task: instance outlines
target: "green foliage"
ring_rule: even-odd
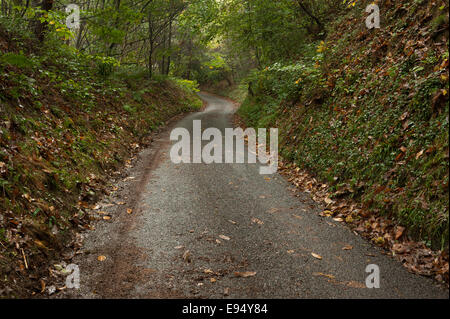
[[[4,63],[21,68],[31,68],[33,65],[32,61],[26,57],[23,53],[17,54],[11,52],[7,52],[7,53],[1,55],[0,58],[0,62]]]
[[[253,127],[280,127],[281,155],[315,174],[319,179],[329,182],[334,190],[352,189],[350,196],[362,202],[373,212],[385,215],[408,227],[410,234],[427,241],[437,248],[448,246],[449,211],[448,188],[448,132],[449,128],[448,81],[448,49],[428,50],[426,55],[415,54],[412,49],[409,55],[403,54],[406,43],[416,43],[415,33],[389,43],[389,50],[382,55],[374,50],[378,46],[376,34],[366,34],[366,41],[356,41],[352,34],[364,34],[365,30],[357,29],[345,20],[336,22],[326,42],[317,42],[313,45],[303,46],[302,57],[290,63],[276,62],[262,70],[254,70],[244,82],[252,82],[253,97],[248,96],[238,112]],[[395,28],[402,20],[386,16],[385,28]],[[419,7],[408,19],[417,20],[414,14],[427,14]],[[389,57],[380,61],[375,58],[381,55]],[[351,8],[350,17],[356,11]]]
[[[198,83],[196,81],[184,80],[186,79],[173,78],[172,80],[181,88],[187,92],[192,93],[198,92],[200,91],[198,87],[199,87]]]

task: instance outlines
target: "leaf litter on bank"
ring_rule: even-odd
[[[255,276],[258,273],[254,271],[246,271],[244,272],[236,272],[234,273],[235,277],[237,277],[246,278]]]
[[[315,201],[324,205],[327,209],[318,214],[322,216],[333,218],[334,221],[342,223],[345,221],[348,226],[361,236],[365,237],[377,245],[389,250],[410,272],[422,275],[433,277],[440,282],[445,282],[448,287],[449,281],[449,257],[448,250],[439,250],[435,251],[426,246],[424,242],[416,242],[405,235],[407,229],[400,225],[396,225],[395,222],[366,209],[361,204],[349,198],[341,197],[346,192],[338,191],[333,193],[329,190],[329,186],[317,181],[312,175],[296,166],[295,163],[285,162],[281,158],[279,161],[279,172],[291,183],[296,187],[297,191],[305,191],[311,194],[311,198]],[[334,195],[340,197],[334,201],[329,198]]]

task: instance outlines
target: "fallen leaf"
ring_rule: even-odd
[[[395,253],[400,254],[408,253],[411,250],[409,249],[403,245],[401,244],[394,244],[392,247],[392,249]]]
[[[335,277],[334,275],[322,273],[323,272],[316,272],[312,274],[315,276],[321,276],[326,277],[330,279],[334,279]]]
[[[263,225],[264,223],[264,222],[255,217],[254,216],[251,220],[252,223],[255,224]]]
[[[111,218],[112,217],[105,215],[107,216],[103,216],[103,219],[106,220],[110,220]]]
[[[34,241],[35,243],[38,247],[48,249],[42,241],[35,239]]]
[[[352,250],[353,248],[354,247],[350,245],[346,245],[341,249],[344,250]]]
[[[235,225],[238,223],[232,220],[228,220],[229,222]]]
[[[98,255],[98,259],[97,257],[98,261],[104,262],[102,261],[104,261],[108,258],[107,257],[102,255],[100,255],[99,257]]]
[[[127,211],[128,214],[130,214],[134,211],[130,208],[128,208]]]
[[[56,292],[56,288],[53,284],[52,286],[49,286],[48,289],[48,294],[51,295],[55,293]]]
[[[398,226],[396,230],[395,237],[396,240],[398,240],[403,234],[405,230],[405,227],[399,226]]]
[[[225,288],[224,291],[223,295],[225,296],[229,296],[230,290],[230,288]]]
[[[404,112],[406,113],[403,113],[399,119],[402,121],[406,119],[408,117],[409,113],[408,112]]]
[[[424,151],[425,150],[421,150],[421,151],[417,153],[415,159],[416,157],[416,161],[418,159],[423,155]]]
[[[318,215],[320,215],[326,217],[328,217],[333,216],[333,212],[329,210],[326,210],[322,212]]]
[[[190,250],[186,250],[183,254],[182,259],[183,257],[183,260],[189,263],[192,261],[192,258]]]
[[[383,245],[385,243],[385,239],[382,237],[376,237],[378,238],[374,238],[372,239],[374,243],[381,245]]]
[[[292,250],[287,250],[287,251],[288,254],[292,254],[296,251]]]
[[[46,285],[44,281],[44,280],[41,279],[40,281],[41,287],[41,291],[39,292],[43,293],[45,291]]]
[[[236,272],[233,274],[237,277],[241,277],[244,278],[251,277],[256,275],[256,272],[248,271],[244,272]]]
[[[315,253],[311,253],[312,256],[317,259],[322,260],[322,256],[319,255]]]
[[[224,240],[229,241],[231,238],[227,236],[223,235],[219,235],[220,238]]]
[[[349,287],[354,288],[366,288],[368,287],[364,284],[360,282],[352,281],[348,281],[346,285]]]
[[[210,282],[213,283],[217,281],[215,278],[210,278]]]

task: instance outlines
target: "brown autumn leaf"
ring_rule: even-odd
[[[83,201],[79,201],[78,204],[78,206],[82,208],[87,208],[85,209],[89,208],[89,204],[88,203]]]
[[[410,251],[409,250],[408,248],[401,244],[395,244],[392,246],[392,250],[396,253],[399,254],[403,254]]]
[[[127,212],[128,214],[132,214],[133,210],[131,208],[127,208]]]
[[[251,220],[252,223],[255,224],[263,225],[265,223],[259,219],[255,217],[254,216]]]
[[[315,253],[311,253],[312,256],[317,259],[322,260],[322,256],[319,255]]]
[[[396,229],[395,235],[395,239],[398,240],[403,234],[405,230],[405,227],[399,226]]]
[[[335,277],[334,275],[322,273],[323,272],[316,272],[312,274],[315,276],[321,276],[326,277],[330,279],[334,279]]]
[[[98,262],[99,261],[103,262],[104,261],[108,258],[107,257],[103,255],[99,255],[101,256],[98,256],[97,260],[98,258]]]
[[[41,248],[48,249],[42,241],[35,239],[34,241],[37,246]]]
[[[252,277],[256,275],[256,272],[252,271],[248,271],[244,272],[236,272],[233,274],[237,277],[247,278],[248,277]]]
[[[190,263],[192,260],[192,256],[190,250],[186,250],[183,255],[182,257],[184,261]]]
[[[39,292],[43,293],[45,290],[46,286],[45,281],[41,279],[40,282],[41,287],[41,291]]]
[[[421,150],[421,151],[417,153],[415,159],[416,157],[416,161],[418,159],[423,155],[424,151],[425,150]]]
[[[354,247],[350,245],[346,245],[341,249],[344,250],[352,250],[353,248]]]
[[[409,121],[405,121],[404,123],[403,121],[402,128],[405,130],[407,130],[409,126],[410,122],[409,124]]]
[[[318,214],[321,216],[326,217],[328,217],[333,216],[333,212],[329,210],[326,210]]]
[[[352,281],[348,281],[350,282],[347,282],[346,286],[353,288],[367,288],[366,285],[360,282]]]
[[[111,217],[107,215],[102,217],[104,218],[102,219],[106,220],[110,220],[111,218]]]
[[[408,117],[409,113],[407,112],[403,113],[400,117],[399,120],[403,121]]]

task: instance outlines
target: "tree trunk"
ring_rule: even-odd
[[[149,51],[148,64],[149,64],[148,69],[148,74],[150,80],[153,76],[153,56],[154,46],[153,31],[152,16],[151,11],[150,9],[148,14],[149,26],[149,41],[150,47]]]
[[[44,22],[36,21],[35,32],[35,34],[38,39],[41,43],[43,42],[45,37],[45,33],[47,30],[48,25],[47,22]],[[38,6],[41,5],[42,10],[48,11],[52,9],[53,7],[53,0],[42,0],[41,4],[35,3],[36,5],[34,6]]]
[[[118,15],[117,16],[114,23],[114,26],[118,26],[119,20],[119,16],[120,6],[121,0],[115,0],[115,9]],[[116,43],[111,43],[108,51],[108,55],[111,56],[114,48],[116,45]]]
[[[320,20],[312,13],[309,9],[301,0],[297,0],[297,2],[300,7],[311,19],[315,21],[318,26],[320,30],[320,31],[324,31],[324,27]]]
[[[169,53],[167,58],[166,75],[169,75],[170,71],[171,57],[171,50],[172,32],[172,20],[169,25],[169,30],[168,43],[168,47]]]

